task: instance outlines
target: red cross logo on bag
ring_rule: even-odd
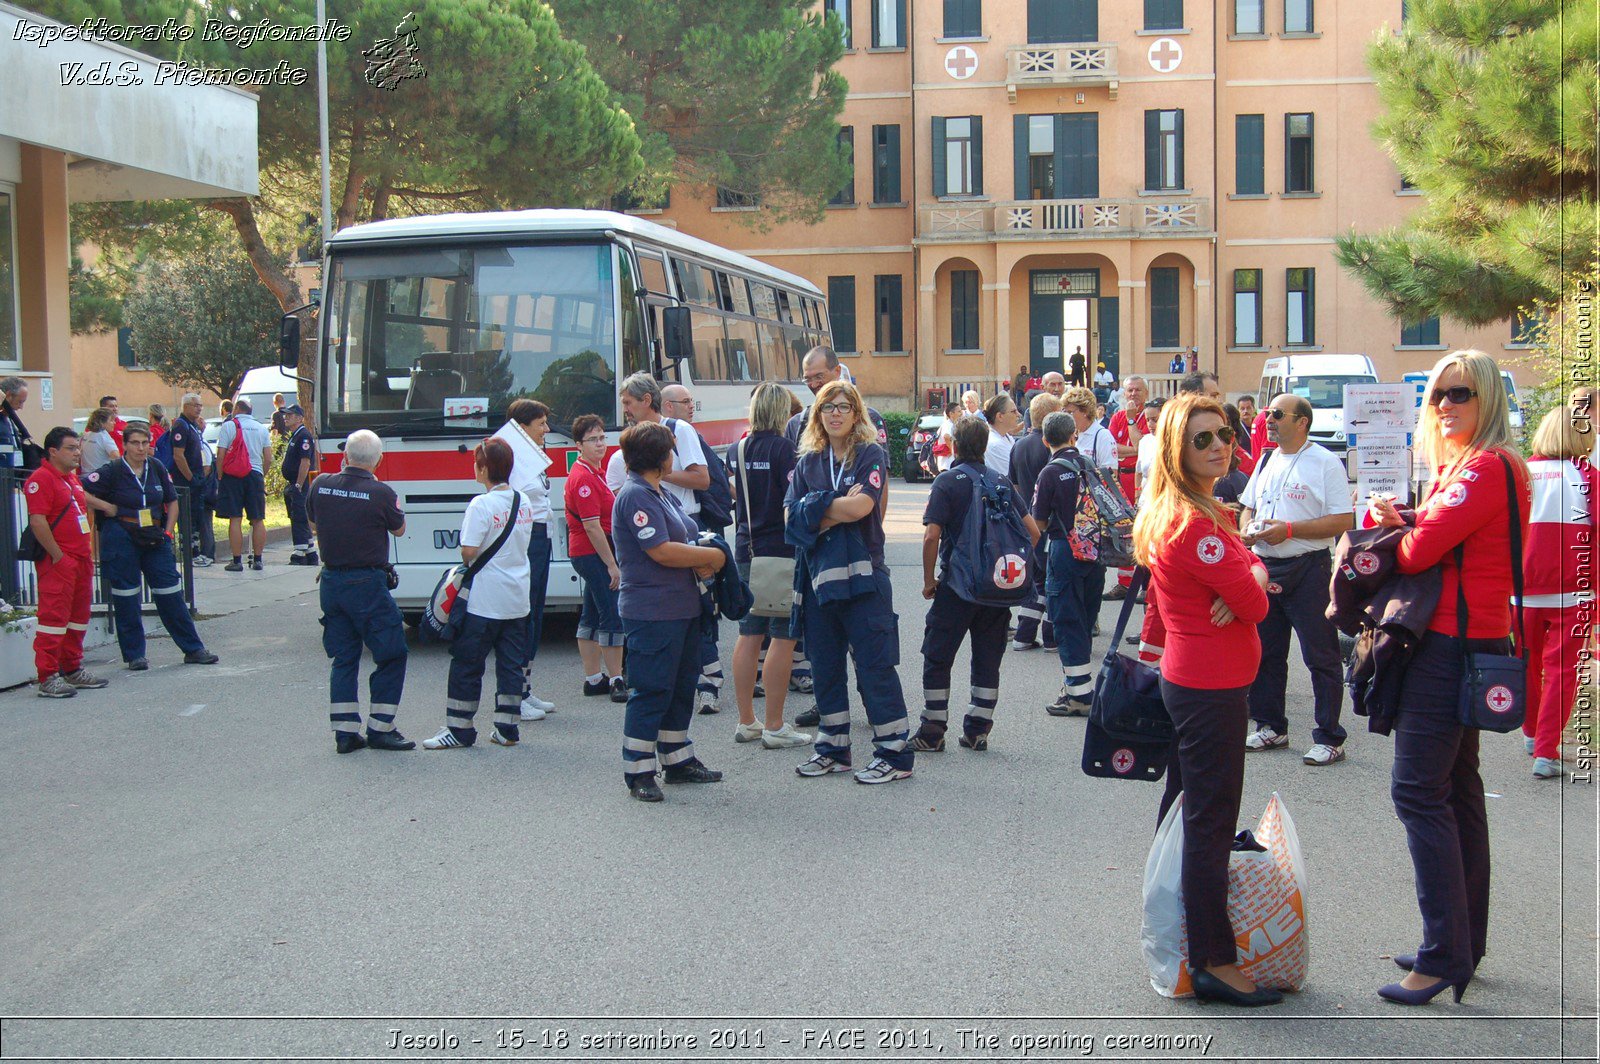
[[[1120,774],[1127,774],[1135,767],[1136,759],[1130,749],[1123,748],[1116,751],[1111,758],[1112,767]]]
[[[1363,551],[1356,554],[1352,561],[1354,568],[1363,575],[1371,575],[1378,570],[1380,563],[1379,559],[1373,552]]]
[[[1503,685],[1496,685],[1488,690],[1485,700],[1490,709],[1497,714],[1502,714],[1511,710],[1515,704],[1515,697],[1509,688]]]
[[[1014,554],[1008,554],[999,559],[996,564],[994,572],[994,581],[998,587],[1008,590],[1015,589],[1021,585],[1026,575],[1026,565],[1024,559]]]

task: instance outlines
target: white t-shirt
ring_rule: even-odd
[[[218,453],[225,457],[232,445],[235,436],[234,417],[242,429],[253,472],[263,473],[262,458],[263,450],[270,447],[271,440],[268,428],[257,421],[249,414],[236,414],[225,420],[219,431],[217,447]]]
[[[1115,439],[1107,429],[1097,421],[1091,421],[1090,427],[1079,435],[1077,445],[1079,452],[1089,457],[1095,467],[1105,469],[1115,469],[1117,464]]]
[[[1157,448],[1156,432],[1150,432],[1141,437],[1138,445],[1135,466],[1135,475],[1139,488],[1139,505],[1143,505],[1148,500],[1151,475],[1156,460]]]
[[[530,569],[528,553],[534,518],[531,503],[523,496],[512,534],[474,578],[468,599],[468,613],[491,619],[513,619],[527,616],[530,608]],[[509,515],[512,496],[509,486],[477,495],[468,503],[460,535],[461,546],[487,548],[500,534]]]
[[[673,472],[680,472],[693,465],[707,466],[707,462],[700,444],[699,436],[692,424],[681,419],[674,419],[675,445]],[[614,494],[620,491],[626,480],[627,472],[620,447],[608,461],[605,472],[605,479]],[[700,506],[692,490],[663,480],[661,486],[678,498],[686,513],[694,515],[699,514]]]
[[[984,460],[987,467],[996,472],[1002,477],[1009,479],[1011,453],[1015,445],[1014,439],[996,431],[991,427]]]
[[[943,441],[950,449],[951,453],[937,457],[936,462],[939,469],[948,470],[953,462],[953,457],[955,422],[946,416],[941,422],[937,432],[936,442]]]
[[[1353,513],[1353,502],[1343,463],[1333,454],[1319,445],[1308,442],[1297,453],[1290,455],[1275,447],[1257,467],[1240,496],[1240,503],[1258,518],[1296,523],[1336,514]],[[1258,556],[1269,558],[1289,558],[1334,546],[1334,538],[1308,539],[1297,537],[1276,545],[1257,543],[1253,548]]]
[[[549,478],[547,471],[552,462],[545,450],[537,444],[517,422],[509,421],[492,436],[506,441],[513,451],[514,463],[509,482],[512,487],[523,494],[531,506],[535,522],[547,523],[551,515]]]
[[[1101,370],[1095,374],[1095,384],[1098,386],[1104,386],[1108,387],[1114,384],[1114,378],[1109,370]]]

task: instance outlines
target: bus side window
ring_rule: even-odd
[[[626,249],[618,248],[619,301],[620,305],[620,334],[622,357],[622,376],[650,369],[648,354],[649,349],[640,311],[640,302],[634,295],[636,284],[630,257]]]

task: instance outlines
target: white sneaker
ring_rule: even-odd
[[[814,736],[797,731],[792,725],[786,722],[779,730],[762,730],[760,737],[763,747],[767,749],[777,749],[809,745],[814,742]]]
[[[735,743],[747,743],[761,739],[763,734],[763,726],[758,720],[748,724],[737,724],[734,739]]]
[[[523,705],[525,706],[531,705],[547,713],[553,712],[557,709],[555,703],[540,698],[531,692],[524,700]]]
[[[447,727],[442,729],[436,736],[425,740],[421,744],[424,749],[431,750],[458,748],[465,748],[465,744],[458,740]]]
[[[1269,726],[1263,726],[1248,736],[1245,743],[1247,751],[1260,751],[1280,748],[1286,746],[1288,742],[1287,736],[1281,735]]]
[[[887,783],[912,777],[912,769],[896,769],[888,762],[880,758],[874,758],[865,769],[855,773],[855,778],[858,783],[871,785]]]
[[[1345,754],[1341,746],[1334,746],[1319,743],[1310,748],[1303,757],[1304,764],[1318,766],[1326,766],[1344,760]]]
[[[1528,755],[1533,756],[1535,749],[1535,738],[1528,736],[1524,736],[1524,743],[1525,751]]]
[[[529,721],[543,720],[547,714],[547,710],[540,705],[538,699],[531,697],[522,702],[520,708],[520,716],[522,720]]]
[[[816,777],[828,774],[851,772],[851,765],[820,754],[815,754],[808,761],[796,767],[797,774],[803,777]]]
[[[192,565],[196,567],[208,567],[214,564],[213,559],[204,555],[197,555],[192,558]]]
[[[1558,759],[1535,758],[1532,773],[1535,778],[1546,779],[1560,777],[1566,773],[1562,762]]]

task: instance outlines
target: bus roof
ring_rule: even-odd
[[[330,250],[343,246],[441,236],[572,235],[599,235],[615,232],[709,260],[724,263],[758,277],[777,282],[821,298],[823,293],[811,282],[753,258],[638,217],[610,211],[567,209],[533,209],[514,211],[426,215],[360,224],[342,229],[329,240]]]

